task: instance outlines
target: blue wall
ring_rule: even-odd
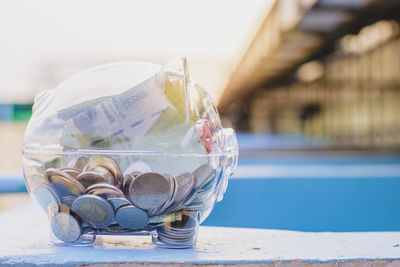
[[[246,227],[311,231],[400,231],[400,178],[353,178],[246,178],[231,179],[223,201],[217,204],[210,216],[206,220],[204,225],[217,226]]]

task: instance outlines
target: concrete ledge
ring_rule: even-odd
[[[104,237],[92,247],[57,247],[49,244],[47,218],[35,204],[31,203],[0,213],[0,265],[4,266],[16,264],[22,266],[51,266],[60,265],[71,266],[78,265],[101,266],[129,266],[133,264],[137,265],[156,266],[160,265],[179,266],[186,264],[215,266],[213,265],[280,266],[400,266],[400,232],[363,232],[341,233],[313,233],[289,231],[239,228],[205,227],[200,228],[198,244],[195,249],[160,249],[153,246],[149,237]]]

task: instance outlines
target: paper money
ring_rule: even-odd
[[[102,97],[101,97],[89,100],[76,105],[74,105],[64,109],[58,111],[57,114],[58,117],[61,118],[66,121],[74,117],[100,103],[110,98],[112,96],[104,96]]]
[[[59,116],[67,120],[62,139],[63,150],[75,150],[84,149],[116,151],[152,151],[157,153],[188,154],[208,154],[194,125],[197,119],[193,114],[189,116],[190,120],[186,121],[188,109],[188,89],[181,78],[175,77],[164,80],[162,85],[157,83],[156,74],[147,80],[118,95],[99,98],[76,105],[60,111]],[[174,175],[185,171],[174,160],[168,161],[155,156],[151,158],[146,157],[145,162],[159,166],[160,171],[171,164],[176,166]],[[119,165],[122,171],[142,158],[133,154],[128,156],[114,155],[113,158]],[[194,168],[209,161],[206,157],[192,157],[186,160],[186,165]]]
[[[96,143],[107,142],[108,139],[116,137],[124,137],[130,140],[142,137],[148,132],[161,115],[169,106],[172,107],[164,93],[157,87],[155,76],[138,85],[129,89],[123,93],[109,98],[94,105],[93,107],[87,108],[85,103],[85,109],[77,115],[67,120],[67,127],[80,143],[80,147],[88,148],[96,145]],[[71,111],[75,112],[79,108],[73,107]],[[124,145],[124,140],[121,145]]]

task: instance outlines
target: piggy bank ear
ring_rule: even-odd
[[[188,69],[186,57],[177,57],[169,60],[162,66],[157,76],[157,80],[160,86],[164,89],[165,93],[178,112],[184,116],[186,122],[188,122],[190,119],[190,77]]]
[[[220,133],[223,140],[224,153],[225,155],[223,163],[223,167],[224,169],[222,179],[219,184],[217,188],[217,201],[219,202],[222,200],[223,196],[226,191],[229,177],[232,176],[236,169],[238,160],[239,150],[236,134],[234,130],[230,128],[224,128]]]

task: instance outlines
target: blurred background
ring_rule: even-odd
[[[205,223],[209,225],[251,227],[315,231],[377,231],[400,230],[400,212],[397,204],[400,187],[400,25],[400,2],[395,0],[318,0],[186,1],[119,1],[112,4],[108,1],[39,1],[8,0],[0,2],[0,180],[0,210],[30,200],[26,195],[21,172],[21,145],[25,127],[30,117],[34,96],[38,91],[54,88],[68,77],[88,67],[109,62],[139,60],[161,64],[169,58],[180,55],[188,57],[191,76],[206,88],[217,104],[224,127],[233,127],[238,133],[240,155],[238,171],[231,180],[224,201],[219,204]]]

